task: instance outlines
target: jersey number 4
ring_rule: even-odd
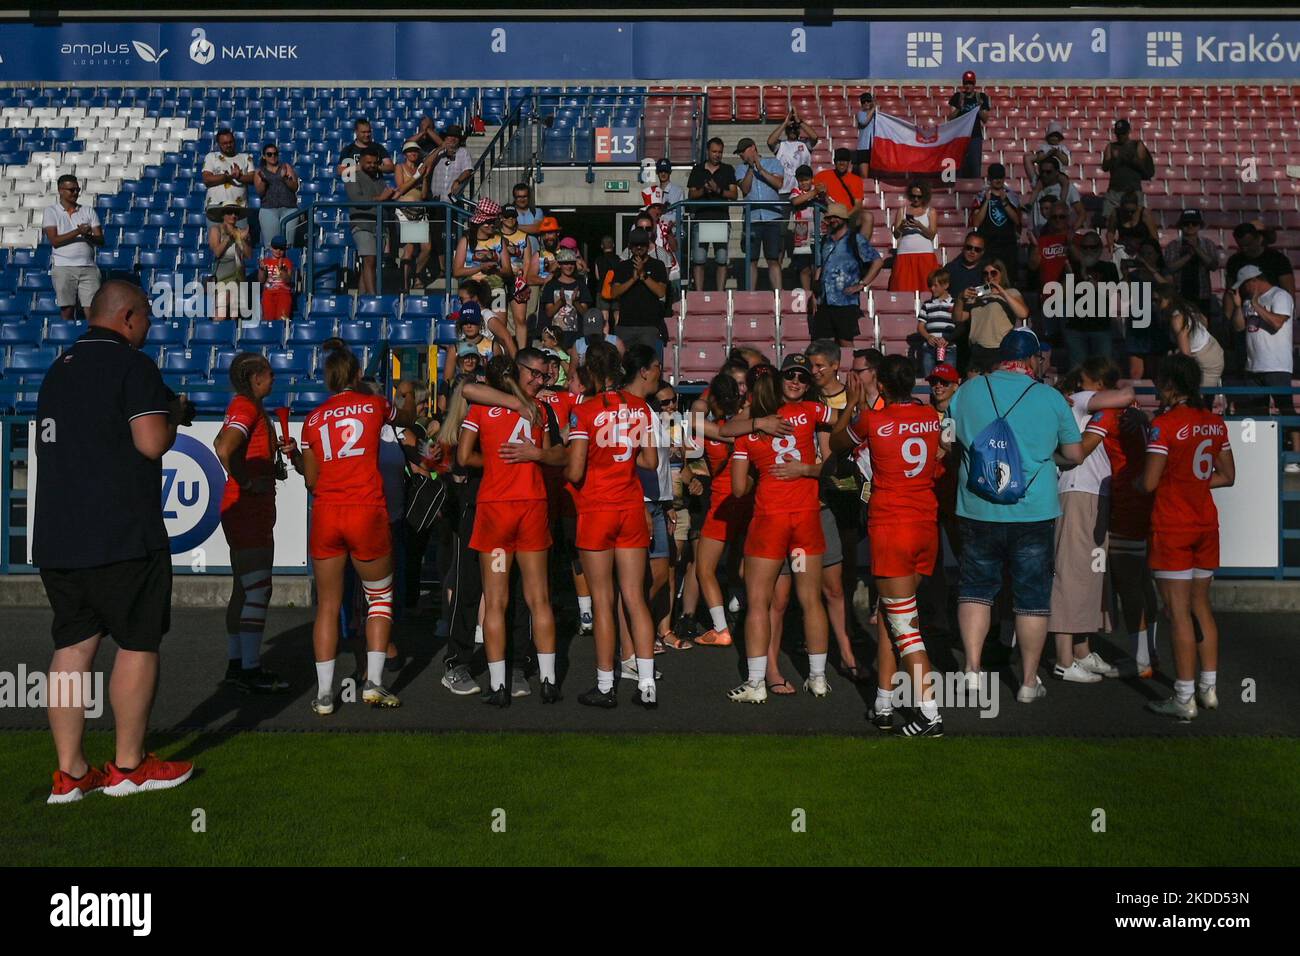
[[[366,449],[356,447],[364,434],[364,422],[353,418],[345,418],[330,423],[320,428],[320,442],[323,454],[323,460],[330,461],[336,457],[340,459],[360,456],[366,454]],[[333,440],[331,436],[331,428],[336,432],[341,444],[336,455],[333,449]]]

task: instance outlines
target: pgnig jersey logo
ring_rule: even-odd
[[[204,543],[217,529],[220,523],[221,501],[225,483],[225,471],[210,446],[190,436],[178,435],[172,448],[163,459],[161,496],[164,518],[170,540],[170,552],[176,554],[191,551]]]

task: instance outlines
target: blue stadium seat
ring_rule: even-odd
[[[146,342],[150,345],[160,346],[181,347],[185,346],[189,337],[189,322],[183,320],[171,321],[153,322],[147,334]]]
[[[191,347],[200,346],[214,346],[228,348],[232,347],[234,342],[237,323],[229,321],[196,320],[188,343]]]
[[[248,322],[239,324],[238,343],[239,350],[260,349],[267,347],[280,348],[284,345],[285,328],[283,322]]]
[[[0,346],[25,346],[34,347],[40,345],[43,340],[43,329],[45,324],[42,320],[5,316],[0,316]]]
[[[9,250],[8,264],[28,268],[47,270],[49,265],[52,250],[48,244],[42,244],[33,249],[15,249]]]
[[[4,266],[0,271],[0,293],[11,294],[17,290],[21,269],[16,266]]]
[[[314,292],[330,292],[343,287],[347,264],[347,250],[339,248],[324,250],[318,250],[314,253],[312,262],[313,270],[312,284]]]
[[[31,294],[26,294],[0,293],[0,321],[7,321],[15,317],[26,317],[31,304]]]
[[[402,319],[426,319],[441,318],[443,314],[443,297],[439,296],[418,295],[405,297],[401,313]]]
[[[305,378],[310,376],[312,367],[313,350],[309,348],[299,348],[280,350],[268,350],[267,358],[272,368],[278,376],[287,376],[295,378]]]
[[[440,345],[454,345],[458,340],[458,334],[456,323],[447,321],[437,321],[435,327],[435,344]]]
[[[299,319],[292,322],[289,328],[288,345],[295,347],[312,347],[317,346],[325,340],[335,335],[335,321],[332,317],[323,319]]]
[[[309,318],[351,318],[353,302],[350,296],[344,295],[313,295],[308,310]]]
[[[29,269],[24,272],[19,284],[19,289],[27,291],[52,291],[52,282],[50,274],[46,271],[33,269]]]
[[[307,390],[299,390],[295,392],[292,410],[295,414],[308,414],[330,398],[330,393],[322,388]]]
[[[225,379],[228,375],[231,364],[238,353],[235,349],[219,347],[214,354],[211,366],[211,376],[215,379]]]
[[[137,246],[122,245],[110,251],[100,251],[96,257],[96,263],[100,269],[115,272],[128,272],[134,270],[136,262]]]
[[[166,375],[207,378],[211,362],[211,349],[206,347],[197,348],[167,348],[164,354],[162,370]]]
[[[390,322],[388,330],[390,346],[426,346],[430,344],[431,334],[431,325],[429,320],[402,319],[404,320]]]
[[[200,415],[222,415],[229,402],[229,394],[221,389],[210,391],[198,391],[191,393],[189,397],[194,403]],[[168,375],[164,374],[165,380]]]
[[[29,314],[35,316],[60,316],[61,312],[54,293],[52,291],[38,293],[34,298],[31,305]]]
[[[141,270],[148,268],[153,269],[174,270],[178,263],[178,255],[175,249],[162,250],[140,249],[138,256],[138,265]]]
[[[48,346],[53,346],[57,347],[69,345],[74,342],[86,332],[88,325],[86,321],[67,321],[60,319],[48,323],[44,334],[43,343]]]
[[[10,350],[9,372],[14,375],[22,382],[35,382],[42,378],[58,356],[58,349],[51,347],[16,346]]]
[[[395,317],[398,313],[398,303],[399,297],[395,295],[382,295],[378,296],[359,296],[356,303],[355,318],[377,318]]]
[[[377,345],[382,339],[382,322],[375,320],[360,320],[342,321],[339,325],[339,336],[347,343],[352,346],[362,346]]]
[[[155,364],[160,364],[162,359],[163,351],[163,347],[159,345],[147,344],[139,350],[144,354],[148,356]]]

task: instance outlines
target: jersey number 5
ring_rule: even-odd
[[[320,431],[320,441],[325,461],[361,456],[365,454],[366,449],[355,447],[364,434],[364,423],[358,419],[348,418],[335,421],[322,427]],[[336,457],[333,450],[333,442],[330,435],[331,427],[338,432],[342,442]]]

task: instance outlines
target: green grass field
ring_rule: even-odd
[[[45,806],[53,748],[43,732],[0,733],[6,773],[0,779],[0,864],[85,865],[717,864],[874,865],[1294,865],[1300,861],[1300,827],[1293,810],[1300,802],[1300,741],[1287,739],[1111,740],[1045,739],[955,739],[919,741],[840,737],[355,734],[257,734],[192,736],[154,741],[165,756],[193,756],[201,773],[176,791],[115,800],[98,794],[71,806]],[[92,760],[111,757],[111,737],[98,732],[88,742]],[[207,832],[193,832],[194,809],[204,810]],[[1096,808],[1106,811],[1105,833],[1092,829]],[[793,832],[796,807],[805,811],[806,832]],[[496,809],[504,810],[505,833],[492,830]]]

